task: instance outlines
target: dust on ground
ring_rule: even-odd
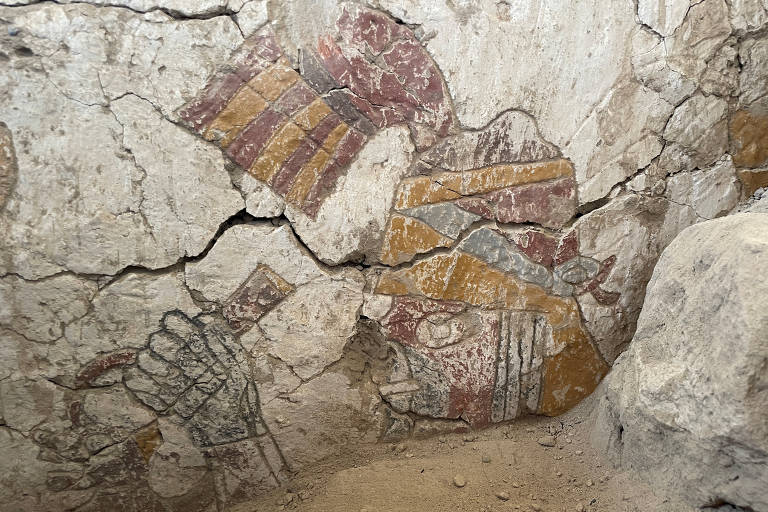
[[[256,501],[234,507],[231,512],[267,512],[289,510],[312,512],[435,512],[450,511],[497,512],[505,511],[578,512],[694,512],[691,508],[654,495],[648,487],[629,474],[619,472],[596,453],[589,443],[589,406],[584,405],[559,418],[530,417],[469,434],[448,434],[422,440],[410,440],[400,443],[365,446],[304,469],[282,487]]]

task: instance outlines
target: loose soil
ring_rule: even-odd
[[[694,512],[691,508],[654,495],[649,488],[629,474],[618,472],[594,451],[589,442],[589,403],[559,418],[530,417],[470,434],[447,434],[424,440],[409,440],[401,443],[366,446],[301,471],[287,484],[257,501],[239,505],[231,512],[266,512],[288,510],[312,512],[414,512],[471,511],[475,512],[518,511],[567,512]],[[546,448],[537,442],[546,436],[555,436],[556,446]],[[459,488],[454,480],[467,482]]]

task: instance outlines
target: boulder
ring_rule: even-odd
[[[682,498],[697,507],[728,505],[756,511],[768,511],[768,334],[768,313],[765,308],[768,282],[755,274],[768,263],[768,214],[744,213],[698,224],[683,231],[663,252],[647,289],[645,304],[638,321],[638,328],[629,349],[617,359],[612,371],[599,388],[592,441],[610,457],[615,464],[635,471],[659,490]]]

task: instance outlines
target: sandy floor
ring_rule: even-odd
[[[392,445],[380,445],[364,448],[302,471],[287,485],[258,501],[237,507],[233,512],[262,512],[284,510],[334,512],[519,511],[574,512],[579,511],[630,512],[691,512],[690,508],[657,497],[645,486],[625,474],[618,473],[590,448],[587,414],[576,410],[561,418],[531,418],[468,435],[455,434]],[[555,436],[556,447],[542,446],[539,442],[545,436]],[[453,480],[466,483],[459,488]]]

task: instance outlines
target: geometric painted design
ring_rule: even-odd
[[[240,286],[225,303],[221,313],[228,320],[230,327],[241,334],[254,325],[261,317],[272,309],[293,290],[293,286],[265,265],[259,265],[255,272]]]
[[[380,259],[383,264],[395,265],[412,259],[414,255],[428,252],[438,247],[448,247],[474,222],[483,219],[506,224],[534,223],[551,228],[560,228],[572,218],[576,211],[576,184],[572,164],[564,158],[526,163],[501,163],[460,171],[439,171],[424,175],[406,178],[401,182],[395,201],[396,213],[392,216],[384,238]],[[443,237],[430,236],[432,230],[439,232]],[[414,217],[409,221],[400,220],[402,216]],[[418,222],[419,230],[413,227]]]
[[[170,312],[163,316],[160,330],[150,335],[147,345],[137,353],[135,364],[124,369],[124,383],[139,400],[163,416],[167,416],[178,424],[184,425],[197,445],[203,447],[213,446],[269,434],[261,415],[258,391],[250,373],[243,349],[231,334],[213,323],[206,325],[179,312]]]
[[[310,217],[315,218],[322,203],[370,136],[386,126],[407,123],[411,129],[446,136],[453,125],[453,113],[446,87],[437,68],[412,32],[381,13],[350,5],[337,22],[338,34],[320,38],[317,52],[302,51],[301,76],[290,67],[268,27],[247,40],[229,63],[227,72],[217,75],[199,96],[179,110],[180,117],[192,130],[221,147],[229,158]]]
[[[407,208],[450,200],[455,200],[470,196],[481,196],[504,189],[573,176],[573,168],[567,160],[560,159],[551,161],[521,164],[498,164],[482,168],[459,172],[442,172],[431,175],[406,178],[401,184],[396,203],[398,209]]]
[[[383,391],[400,391],[391,397],[381,393],[402,409],[439,418],[462,418],[477,427],[531,413],[557,415],[569,409],[591,393],[608,370],[608,366],[592,343],[582,324],[578,305],[573,297],[555,295],[550,288],[522,280],[511,271],[505,271],[473,255],[455,249],[452,253],[432,256],[405,269],[383,272],[375,288],[375,293],[395,296],[391,310],[381,321],[388,339],[403,347],[400,365],[409,369],[389,381]],[[412,384],[401,390],[395,384],[399,381],[406,381]]]
[[[492,221],[502,224],[534,223],[550,229],[560,229],[575,215],[577,206],[575,173],[571,162],[561,157],[559,150],[540,136],[534,119],[527,114],[516,111],[506,111],[482,129],[459,131],[433,143],[432,148],[423,148],[411,170],[413,174],[400,181],[394,203],[394,209],[384,235],[378,261],[391,267],[410,261],[418,254],[428,253],[438,247],[450,247],[477,222]]]
[[[215,78],[197,99],[185,106],[179,114],[196,133],[220,146],[232,160],[257,179],[269,185],[287,201],[313,217],[343,171],[365,143],[366,137],[341,119],[286,63],[271,31],[264,30],[248,40],[238,52],[226,73]]]
[[[416,219],[397,214],[393,214],[390,219],[386,237],[383,243],[380,261],[388,265],[395,265],[412,259],[416,254],[427,252],[438,247],[449,247],[453,244],[453,240],[445,236],[426,223]]]
[[[462,418],[477,427],[531,413],[560,414],[589,394],[609,369],[584,328],[575,296],[590,293],[600,304],[611,305],[620,297],[601,288],[616,259],[598,261],[579,255],[577,234],[555,235],[549,229],[561,229],[576,213],[576,180],[572,164],[539,135],[532,117],[510,110],[481,130],[458,130],[448,92],[439,70],[410,29],[379,12],[348,4],[337,21],[335,34],[320,37],[316,50],[302,48],[299,74],[290,67],[269,28],[248,39],[223,74],[216,77],[198,98],[183,108],[180,115],[198,135],[220,146],[233,161],[312,218],[368,138],[387,126],[407,124],[420,154],[409,176],[400,181],[381,247],[379,262],[395,267],[437,248],[451,248],[451,253],[437,254],[404,268],[381,273],[374,293],[394,296],[392,308],[380,323],[397,356],[396,369],[379,390],[394,410],[439,418]],[[224,303],[223,314],[234,331],[244,332],[294,290],[292,286],[266,267],[261,267]],[[500,224],[536,224],[543,227],[504,232],[475,224],[490,221]]]
[[[453,125],[453,113],[447,90],[438,69],[411,30],[380,12],[355,6],[346,6],[337,22],[337,34],[321,37],[318,46],[318,54],[309,62],[319,62],[325,71],[323,79],[314,80],[323,92],[333,89],[341,91],[334,99],[340,104],[354,108],[370,124],[377,128],[406,123],[432,132],[441,137],[448,135]],[[320,77],[322,72],[314,66],[308,75]]]

